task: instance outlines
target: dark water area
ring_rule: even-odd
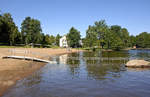
[[[141,69],[139,68],[135,69],[127,68],[126,69],[125,64],[127,61],[133,59],[144,59],[149,61],[150,55],[150,50],[131,50],[127,51],[120,51],[116,52],[112,51],[106,52],[102,51],[90,52],[82,52],[69,54],[58,56],[53,58],[53,60],[57,60],[58,64],[48,64],[46,65],[38,71],[34,73],[30,76],[24,79],[17,82],[17,84],[10,89],[8,91],[3,97],[150,97],[150,69]],[[121,58],[119,57],[123,58],[128,59],[128,60],[112,60],[114,58]],[[90,60],[90,58],[94,58],[92,57],[96,58],[96,60]],[[100,58],[105,58],[105,60],[98,60],[98,59],[102,59]]]

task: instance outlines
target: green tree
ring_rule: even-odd
[[[21,44],[22,39],[21,38],[21,34],[22,33],[18,32],[16,34],[15,40],[15,44]]]
[[[94,25],[93,26],[89,26],[87,31],[86,32],[86,38],[84,40],[84,47],[88,46],[86,47],[101,46],[102,48],[111,49],[118,50],[123,48],[131,46],[130,45],[130,38],[128,30],[125,28],[121,28],[121,26],[116,25],[108,26],[105,21],[106,20],[102,20],[100,21],[96,21]]]
[[[30,24],[31,18],[30,17],[26,17],[25,20],[24,19],[21,25],[21,31],[22,39],[22,43],[23,43],[27,44],[31,42],[31,37]]]
[[[35,19],[32,19],[31,21],[31,25],[32,39],[33,43],[40,43],[41,37],[41,33],[42,31],[40,21]]]
[[[44,35],[45,34],[41,34],[42,39],[41,43],[43,46],[54,45],[55,45],[55,37],[53,35],[49,36],[48,34]]]
[[[106,50],[107,49],[111,49],[112,42],[113,38],[113,34],[109,28],[108,28],[106,32],[105,33],[105,41],[104,39],[105,45]]]
[[[96,21],[94,26],[95,28],[95,30],[98,36],[97,37],[99,41],[100,39],[100,44],[102,47],[103,48],[105,44],[106,32],[108,31],[108,27],[105,21],[106,20],[102,20],[100,21]]]
[[[41,33],[40,37],[41,35],[41,40],[40,42],[43,46],[45,42],[45,37],[44,33]]]
[[[40,43],[41,39],[42,40],[41,36],[42,28],[41,30],[41,25],[39,20],[30,18],[31,17],[26,17],[24,21],[22,22],[21,27],[22,38],[24,43],[26,44],[33,43]]]
[[[5,44],[14,45],[15,43],[15,38],[17,37],[18,29],[18,28],[13,21],[13,18],[12,18],[10,13],[3,13],[5,14],[0,14],[0,34],[1,38],[0,36],[0,42]]]
[[[80,36],[81,38],[80,33],[77,29],[76,29],[73,27],[72,27],[67,35],[67,39],[68,43],[69,46],[75,48],[75,47],[79,47],[80,45],[79,40],[80,42]]]
[[[119,37],[114,34],[112,37],[114,38],[111,40],[111,49],[116,50],[120,50],[124,48],[124,45],[120,37]]]
[[[146,32],[144,32],[140,33],[140,34],[136,36],[136,41],[137,47],[144,48],[149,48],[150,46],[150,34]]]
[[[49,38],[50,38],[50,45],[55,45],[56,41],[55,42],[55,38],[52,34]]]
[[[116,36],[121,37],[122,36],[121,33],[122,35],[121,31],[121,29],[122,31],[121,26],[117,25],[112,25],[110,28],[111,33],[115,34]]]
[[[45,36],[45,40],[44,44],[49,45],[51,44],[50,37],[48,34]]]
[[[57,34],[56,39],[56,45],[59,46],[59,41],[61,37],[59,34]]]
[[[87,31],[86,32],[86,37],[83,42],[84,46],[89,47],[91,47],[96,46],[96,42],[98,39],[97,38],[97,34],[94,27],[93,26],[89,26]]]
[[[110,41],[111,41],[111,48],[115,50],[119,50],[124,48],[124,43],[122,38],[123,34],[122,36],[122,31],[121,27],[117,25],[114,25],[110,27],[110,31],[112,35],[110,36],[112,37]]]
[[[84,44],[85,44],[89,47],[97,46],[101,46],[103,48],[105,46],[106,42],[109,42],[105,40],[107,39],[105,38],[109,35],[107,35],[109,30],[109,28],[106,23],[105,20],[100,20],[102,21],[96,21],[94,25],[93,26],[89,26],[87,31],[86,32],[86,38],[84,42]],[[108,39],[110,38],[106,38]]]
[[[128,30],[126,28],[122,28],[121,31],[121,37],[120,38],[122,39],[124,46],[125,47],[129,47],[130,45],[130,38]]]
[[[132,35],[130,37],[130,47],[136,46],[136,37]]]

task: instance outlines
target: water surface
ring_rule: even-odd
[[[4,96],[5,97],[149,97],[150,93],[150,69],[135,69],[125,68],[124,64],[128,61],[126,60],[110,60],[115,57],[121,58],[119,57],[121,57],[129,59],[134,59],[136,58],[149,60],[150,56],[150,50],[128,50],[130,51],[108,52],[103,52],[99,51],[93,52],[85,52],[75,53],[63,55],[56,57],[52,58],[58,62],[58,64],[48,64],[46,65],[38,71],[34,73],[30,76],[22,80],[18,81],[16,85],[11,88]],[[100,58],[108,58],[108,60],[87,60],[84,58],[90,58],[88,57],[93,58],[91,57]]]

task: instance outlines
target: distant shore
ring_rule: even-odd
[[[124,51],[129,50],[150,50],[150,48],[123,48],[125,49],[120,49],[120,51],[126,50]],[[108,49],[101,49],[99,50],[106,51],[114,51],[116,50]]]
[[[45,65],[45,63],[29,61],[24,60],[8,59],[2,59],[2,57],[9,55],[11,55],[11,50],[20,51],[28,51],[30,52],[26,54],[26,56],[37,57],[35,58],[49,59],[49,56],[54,56],[64,54],[76,52],[83,51],[83,50],[72,49],[70,50],[65,49],[61,48],[57,49],[47,48],[0,48],[0,79],[0,96],[1,96],[5,93],[7,93],[7,89],[8,89],[15,84],[17,80],[20,80],[34,72],[39,69],[43,66]],[[25,56],[21,53],[15,53],[15,55]]]

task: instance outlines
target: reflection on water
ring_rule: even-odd
[[[132,60],[132,58],[135,59],[133,58],[148,60],[146,61],[150,61],[150,50],[129,50],[128,53],[129,51],[129,55]]]
[[[148,97],[150,94],[149,89],[150,91],[150,69],[137,69],[125,68],[124,64],[128,61],[126,60],[110,60],[114,57],[121,57],[130,59],[139,58],[149,59],[150,57],[150,51],[148,50],[128,50],[130,51],[108,52],[103,52],[99,51],[93,52],[84,52],[68,54],[59,56],[54,58],[54,60],[57,60],[58,64],[48,64],[44,67],[30,76],[22,80],[18,81],[18,83],[3,96],[5,97]],[[97,59],[95,60],[85,60],[86,57],[97,57]],[[97,60],[103,58],[105,58],[103,57],[107,58],[104,60]],[[70,57],[75,57],[75,60],[74,58]]]
[[[32,87],[32,86],[40,83],[41,81],[42,76],[39,74],[41,72],[37,72],[33,75],[30,75],[33,77],[28,77],[25,79],[29,81],[25,81],[24,84],[23,82],[24,86],[28,87]]]
[[[68,54],[63,54],[65,55],[58,56],[60,57],[56,59],[59,61],[56,62],[60,62],[57,64],[66,64],[67,62],[67,60]]]

